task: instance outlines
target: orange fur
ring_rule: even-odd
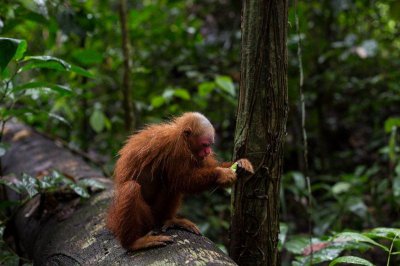
[[[214,129],[208,119],[198,113],[186,113],[170,122],[155,125],[151,125],[131,136],[119,153],[120,156],[116,164],[114,175],[115,179],[115,196],[108,213],[107,226],[114,234],[125,248],[133,250],[164,245],[171,242],[170,238],[164,236],[160,238],[154,237],[149,237],[148,233],[153,229],[162,227],[166,228],[177,225],[198,234],[198,228],[188,220],[177,219],[175,215],[180,205],[183,194],[198,193],[214,186],[227,186],[236,180],[236,174],[228,168],[233,163],[225,163],[221,164],[217,161],[212,153],[204,158],[201,152],[214,141]],[[253,171],[250,163],[247,159],[242,159],[243,164],[249,172]]]

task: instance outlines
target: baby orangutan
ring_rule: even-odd
[[[178,117],[167,123],[151,125],[131,136],[119,153],[120,156],[115,166],[115,196],[108,213],[107,226],[114,234],[125,249],[134,250],[166,245],[172,242],[171,236],[152,234],[152,230],[156,228],[168,229],[175,226],[183,228],[196,234],[200,234],[198,227],[189,220],[175,217],[184,194],[197,193],[216,186],[228,187],[237,179],[236,173],[230,168],[232,162],[220,163],[215,159],[211,146],[214,142],[214,128],[206,117],[199,113],[191,112]],[[247,159],[239,159],[238,164],[239,169],[253,174],[253,167]]]

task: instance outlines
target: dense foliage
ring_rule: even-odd
[[[363,258],[379,265],[400,260],[395,255],[400,249],[399,228],[400,180],[399,134],[400,120],[400,41],[399,37],[400,3],[394,0],[314,0],[301,2],[291,6],[288,27],[290,109],[281,204],[281,235],[282,259],[286,264],[303,265],[312,259],[314,263],[332,260],[341,255],[349,255],[341,260],[353,260],[363,265],[355,256]],[[123,58],[117,1],[71,0],[42,1],[6,0],[0,4],[0,35],[9,39],[0,41],[0,119],[2,123],[14,117],[53,137],[63,139],[71,148],[84,151],[94,162],[104,165],[104,170],[111,175],[116,153],[129,133],[124,129],[122,95]],[[144,1],[128,1],[128,22],[132,52],[132,99],[137,129],[150,122],[156,122],[187,110],[197,110],[207,115],[216,127],[218,137],[216,149],[221,158],[230,160],[232,149],[240,64],[240,1],[214,0],[201,1],[167,0],[148,0]],[[200,224],[202,231],[222,246],[227,243],[226,234],[229,224],[229,191],[217,190],[188,199],[182,212]],[[299,104],[299,43],[302,48],[301,58],[304,70],[304,94],[306,102],[306,130],[308,138],[308,166],[305,162],[302,142],[301,111]],[[300,29],[295,28],[295,10],[298,14]],[[0,142],[0,157],[8,148]],[[306,177],[311,178],[309,188]]]

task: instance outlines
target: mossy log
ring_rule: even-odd
[[[200,236],[181,230],[170,230],[166,232],[173,237],[174,243],[164,247],[136,252],[128,252],[124,250],[105,227],[105,213],[112,196],[112,182],[100,171],[93,168],[77,154],[75,154],[56,141],[43,136],[30,128],[19,124],[9,124],[6,129],[5,139],[11,146],[2,160],[3,173],[10,178],[11,172],[17,176],[24,172],[36,178],[45,172],[56,170],[76,180],[88,178],[95,178],[105,185],[107,189],[92,194],[90,198],[86,200],[60,193],[56,196],[43,194],[37,195],[20,208],[12,221],[15,229],[15,235],[19,248],[23,254],[33,260],[34,265],[236,265],[232,260],[204,236]],[[19,195],[7,192],[7,198],[14,198]],[[58,200],[50,204],[50,198]]]

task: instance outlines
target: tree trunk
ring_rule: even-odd
[[[35,177],[54,169],[75,180],[79,180],[87,178],[95,178],[103,183],[108,189],[94,194],[88,200],[81,200],[72,194],[61,191],[38,194],[21,207],[13,218],[14,237],[22,254],[33,260],[34,265],[185,265],[236,265],[233,261],[204,236],[200,236],[181,230],[168,230],[167,234],[173,237],[175,242],[165,247],[136,252],[128,252],[122,248],[112,235],[105,227],[105,213],[112,196],[112,182],[104,177],[101,171],[95,170],[77,155],[62,147],[52,140],[46,138],[27,127],[17,124],[7,124],[5,141],[12,144],[4,157],[4,172],[12,179],[10,172],[15,174],[26,173]],[[8,199],[16,199],[17,195],[8,191]]]
[[[255,173],[252,177],[239,179],[234,188],[232,198],[232,210],[230,256],[240,265],[280,265],[278,249],[279,217],[279,195],[283,156],[283,145],[286,133],[286,124],[288,111],[287,82],[287,49],[286,45],[288,4],[286,0],[244,0],[242,10],[242,40],[241,75],[234,154],[235,159],[247,157],[253,164],[255,168]]]
[[[127,26],[127,4],[126,0],[119,0],[119,11],[120,23],[122,38],[123,62],[124,68],[122,89],[123,93],[124,120],[125,129],[129,131],[133,128],[134,123],[133,118],[134,120],[133,113],[133,106],[131,96],[131,70],[132,66],[131,57],[131,50],[129,36],[129,30]]]

